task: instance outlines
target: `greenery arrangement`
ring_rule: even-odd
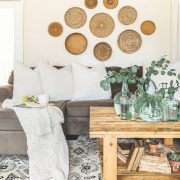
[[[119,72],[112,71],[108,71],[108,75],[105,80],[103,80],[100,82],[100,86],[105,90],[109,90],[110,86],[110,84],[119,83],[123,83],[121,82],[125,81],[129,84],[131,84],[139,82],[141,78],[138,78],[136,74],[139,68],[137,65],[135,65],[129,68],[127,67],[128,68],[123,68],[119,70]]]
[[[179,162],[180,160],[180,154],[178,153],[170,153],[169,155],[168,153],[168,158],[173,161]]]
[[[23,100],[22,98],[23,102],[23,104],[27,103],[28,102],[39,103],[38,100],[38,98],[34,96],[23,96]]]
[[[148,143],[152,145],[158,145],[160,143],[155,139],[150,139],[150,141]]]
[[[140,67],[139,66],[135,65],[129,68],[123,68],[118,72],[112,71],[108,71],[108,75],[107,76],[104,80],[100,82],[100,86],[105,90],[107,90],[110,88],[110,84],[126,82],[129,84],[132,84],[137,83],[139,87],[138,92],[139,96],[136,97],[136,101],[134,105],[135,107],[135,112],[138,113],[145,102],[147,106],[151,106],[153,110],[154,109],[155,109],[157,105],[162,103],[163,96],[162,95],[166,92],[158,91],[157,91],[153,94],[149,93],[147,90],[150,85],[150,82],[154,82],[151,79],[152,75],[153,75],[157,76],[158,74],[165,75],[172,77],[175,77],[176,79],[174,82],[172,79],[168,87],[168,92],[169,96],[173,96],[175,92],[179,90],[180,86],[180,72],[178,75],[175,70],[176,69],[168,69],[170,61],[168,60],[167,60],[164,56],[155,61],[152,61],[150,66],[146,68],[146,70],[145,77],[141,77],[141,78],[137,77],[137,72]],[[125,119],[131,119],[132,115],[131,112],[127,112],[126,116],[127,118]]]

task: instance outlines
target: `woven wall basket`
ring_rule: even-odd
[[[112,54],[112,50],[111,46],[107,43],[105,42],[101,42],[97,44],[94,48],[94,56],[100,61],[104,61],[108,60],[111,56]]]
[[[92,33],[93,34],[98,37],[101,38],[107,37],[108,36],[113,32],[115,25],[113,18],[109,15],[105,13],[99,13],[95,15],[91,18],[90,25],[90,29]]]
[[[65,42],[65,46],[68,52],[72,53],[70,54],[78,55],[82,53],[86,50],[87,46],[88,43],[86,38],[83,34],[79,33],[73,33],[71,34],[67,37]]]
[[[51,22],[53,23],[49,24],[48,29],[49,34],[54,37],[57,37],[61,35],[63,31],[63,27],[60,23],[56,22]]]
[[[121,8],[118,15],[119,19],[119,20],[122,24],[127,25],[131,24],[135,21],[137,17],[137,13],[136,9],[130,6],[126,6],[122,8]]]
[[[118,0],[103,0],[104,6],[109,9],[113,9],[117,7],[118,3]]]
[[[124,52],[128,54],[134,53],[134,52],[138,51],[141,46],[142,42],[141,36],[136,31],[132,30],[128,30],[124,31],[119,35],[118,40],[118,45],[120,49]]]
[[[68,26],[74,29],[76,29],[82,27],[85,23],[87,18],[86,14],[84,10],[78,7],[75,7],[71,8],[66,12],[65,17],[65,21]]]
[[[85,0],[85,6],[90,9],[94,9],[97,5],[98,4],[98,0]]]
[[[156,29],[156,26],[154,22],[147,20],[148,21],[144,21],[141,25],[141,29],[142,33],[144,33],[146,35],[150,35],[154,33]]]

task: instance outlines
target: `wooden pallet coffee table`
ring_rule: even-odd
[[[117,139],[120,138],[165,138],[165,144],[169,144],[171,138],[180,138],[180,121],[174,122],[161,122],[151,123],[140,120],[135,120],[131,121],[123,120],[115,114],[114,107],[90,107],[90,138],[98,138],[103,139],[103,180],[117,180]]]

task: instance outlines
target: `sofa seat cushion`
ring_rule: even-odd
[[[90,106],[113,106],[113,101],[112,99],[109,99],[105,100],[89,100],[75,101],[71,101],[67,102],[66,107],[66,116],[71,117],[89,117],[90,110]]]
[[[15,112],[14,111],[14,110],[7,109],[3,109],[2,106],[2,101],[0,104],[0,132],[1,130],[8,131],[21,131],[23,130],[21,125]],[[54,102],[51,103],[53,103],[63,111],[64,114],[65,112],[65,107],[66,101],[58,101]]]

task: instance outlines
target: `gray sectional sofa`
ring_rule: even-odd
[[[13,72],[8,81],[9,85],[1,86],[0,89],[0,154],[26,154],[27,152],[26,137],[21,125],[14,111],[12,110],[3,109],[1,105],[3,101],[7,98],[12,98],[13,92]],[[65,135],[83,135],[89,133],[89,114],[90,106],[113,106],[113,99],[109,99],[107,100],[94,100],[72,101],[57,101],[53,103],[63,111],[65,119],[65,123],[63,124],[63,128]],[[112,98],[115,94],[121,90],[121,85],[117,84],[113,84],[111,87],[112,91]],[[129,90],[133,93],[137,89],[137,85],[135,84],[129,86]],[[107,70],[108,71],[110,70],[119,71],[120,67],[108,67]],[[139,77],[141,77],[143,73],[141,67],[136,75]],[[61,68],[60,66],[56,68]]]

